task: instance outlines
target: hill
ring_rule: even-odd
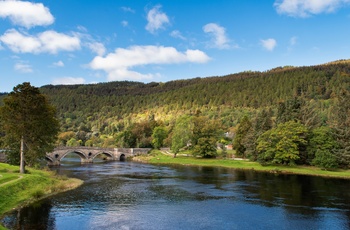
[[[139,147],[172,147],[175,152],[188,144],[193,153],[206,157],[216,156],[216,146],[232,143],[236,155],[258,161],[262,164],[298,164],[315,165],[325,168],[342,167],[346,168],[350,166],[350,92],[350,63],[347,59],[321,65],[300,67],[287,66],[275,68],[264,72],[248,71],[231,75],[162,82],[143,83],[126,81],[84,85],[47,85],[40,88],[41,92],[47,95],[52,104],[56,107],[61,126],[61,131],[58,137],[57,145],[62,146]]]
[[[334,62],[336,63],[306,67],[280,67],[264,72],[245,72],[218,77],[197,78],[186,80],[180,80],[163,83],[152,82],[147,84],[136,82],[114,82],[88,85],[58,86],[47,85],[42,87],[41,91],[49,96],[50,100],[57,108],[64,130],[78,131],[81,126],[88,125],[103,132],[102,127],[126,119],[130,121],[141,119],[152,115],[157,120],[169,121],[180,114],[194,112],[198,110],[213,117],[224,119],[228,126],[234,126],[238,118],[234,111],[250,111],[265,107],[275,108],[279,101],[295,96],[303,96],[310,100],[324,101],[339,93],[342,88],[348,88],[350,80],[350,62]],[[233,118],[229,121],[225,120],[226,115]]]
[[[326,123],[329,116],[330,109],[336,97],[344,89],[349,90],[350,84],[350,63],[347,59],[321,65],[300,67],[288,66],[275,68],[265,72],[254,72],[250,71],[234,74],[165,82],[157,82],[145,83],[125,81],[83,85],[47,85],[40,88],[41,92],[46,94],[57,109],[61,125],[61,144],[79,144],[86,145],[90,139],[89,145],[116,145],[115,140],[119,134],[131,129],[136,124],[149,123],[153,121],[153,126],[161,124],[166,127],[171,139],[171,131],[177,117],[186,114],[195,114],[199,111],[204,115],[222,122],[226,132],[236,126],[244,114],[252,117],[264,108],[271,108],[275,117],[279,103],[294,97],[301,97],[308,102],[312,102],[314,107],[320,111],[322,118]],[[143,124],[142,130],[148,134],[143,136],[149,139],[152,132],[149,124]],[[109,139],[107,144],[105,138]],[[67,142],[72,139],[71,143]]]

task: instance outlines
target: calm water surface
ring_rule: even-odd
[[[350,229],[350,180],[345,180],[293,175],[278,175],[210,167],[159,166],[130,162],[111,162],[85,165],[75,164],[65,164],[58,168],[59,173],[79,178],[85,181],[84,185],[75,190],[57,195],[10,214],[1,220],[8,229],[148,229],[279,229]]]

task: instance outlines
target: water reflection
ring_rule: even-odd
[[[349,189],[350,181],[346,180],[293,175],[281,175],[234,170],[225,168],[172,166],[173,167],[158,166],[127,162],[113,162],[82,165],[78,164],[67,162],[56,170],[60,173],[84,179],[85,183],[82,187],[53,197],[9,215],[2,222],[10,229],[168,229],[292,229],[300,228],[305,229],[350,229],[350,196]]]

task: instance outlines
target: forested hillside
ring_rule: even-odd
[[[308,100],[317,100],[321,109],[325,109],[324,106],[329,106],[330,99],[340,93],[343,88],[347,89],[350,85],[350,63],[344,63],[295,68],[291,67],[278,68],[265,72],[246,72],[219,77],[198,78],[187,80],[181,80],[162,83],[114,82],[89,85],[59,86],[45,86],[41,88],[41,92],[48,95],[51,101],[57,108],[62,124],[62,131],[78,131],[82,127],[103,134],[111,134],[111,132],[120,131],[120,127],[131,122],[140,121],[151,116],[160,121],[169,122],[182,114],[189,114],[199,110],[204,114],[221,119],[227,127],[235,126],[243,113],[253,113],[257,109],[266,107],[277,108],[278,102],[296,96],[302,96]]]
[[[119,146],[151,146],[155,139],[154,130],[161,127],[165,131],[164,137],[160,146],[171,146],[174,133],[178,118],[186,116],[193,117],[200,116],[220,123],[220,129],[222,133],[228,132],[231,136],[240,132],[239,123],[245,116],[248,120],[250,129],[261,115],[268,116],[271,123],[269,127],[254,134],[253,150],[249,151],[249,143],[238,143],[239,137],[234,144],[238,154],[257,159],[257,141],[263,131],[268,131],[291,120],[301,122],[309,130],[318,127],[324,127],[333,128],[341,123],[336,117],[341,106],[340,101],[348,97],[350,86],[350,62],[344,60],[317,66],[303,67],[280,67],[264,72],[254,72],[250,71],[218,77],[196,78],[188,80],[179,80],[162,83],[153,82],[148,84],[126,81],[84,85],[76,85],[70,86],[62,85],[56,86],[48,85],[40,88],[41,92],[47,95],[52,103],[56,107],[61,124],[61,132],[58,145]],[[228,143],[233,140],[226,137],[224,142]],[[243,132],[241,139],[245,136],[247,132]],[[260,159],[261,162],[269,159]]]

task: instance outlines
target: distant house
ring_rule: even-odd
[[[225,145],[227,151],[228,150],[232,150],[233,148],[232,144],[227,144],[229,145]]]

